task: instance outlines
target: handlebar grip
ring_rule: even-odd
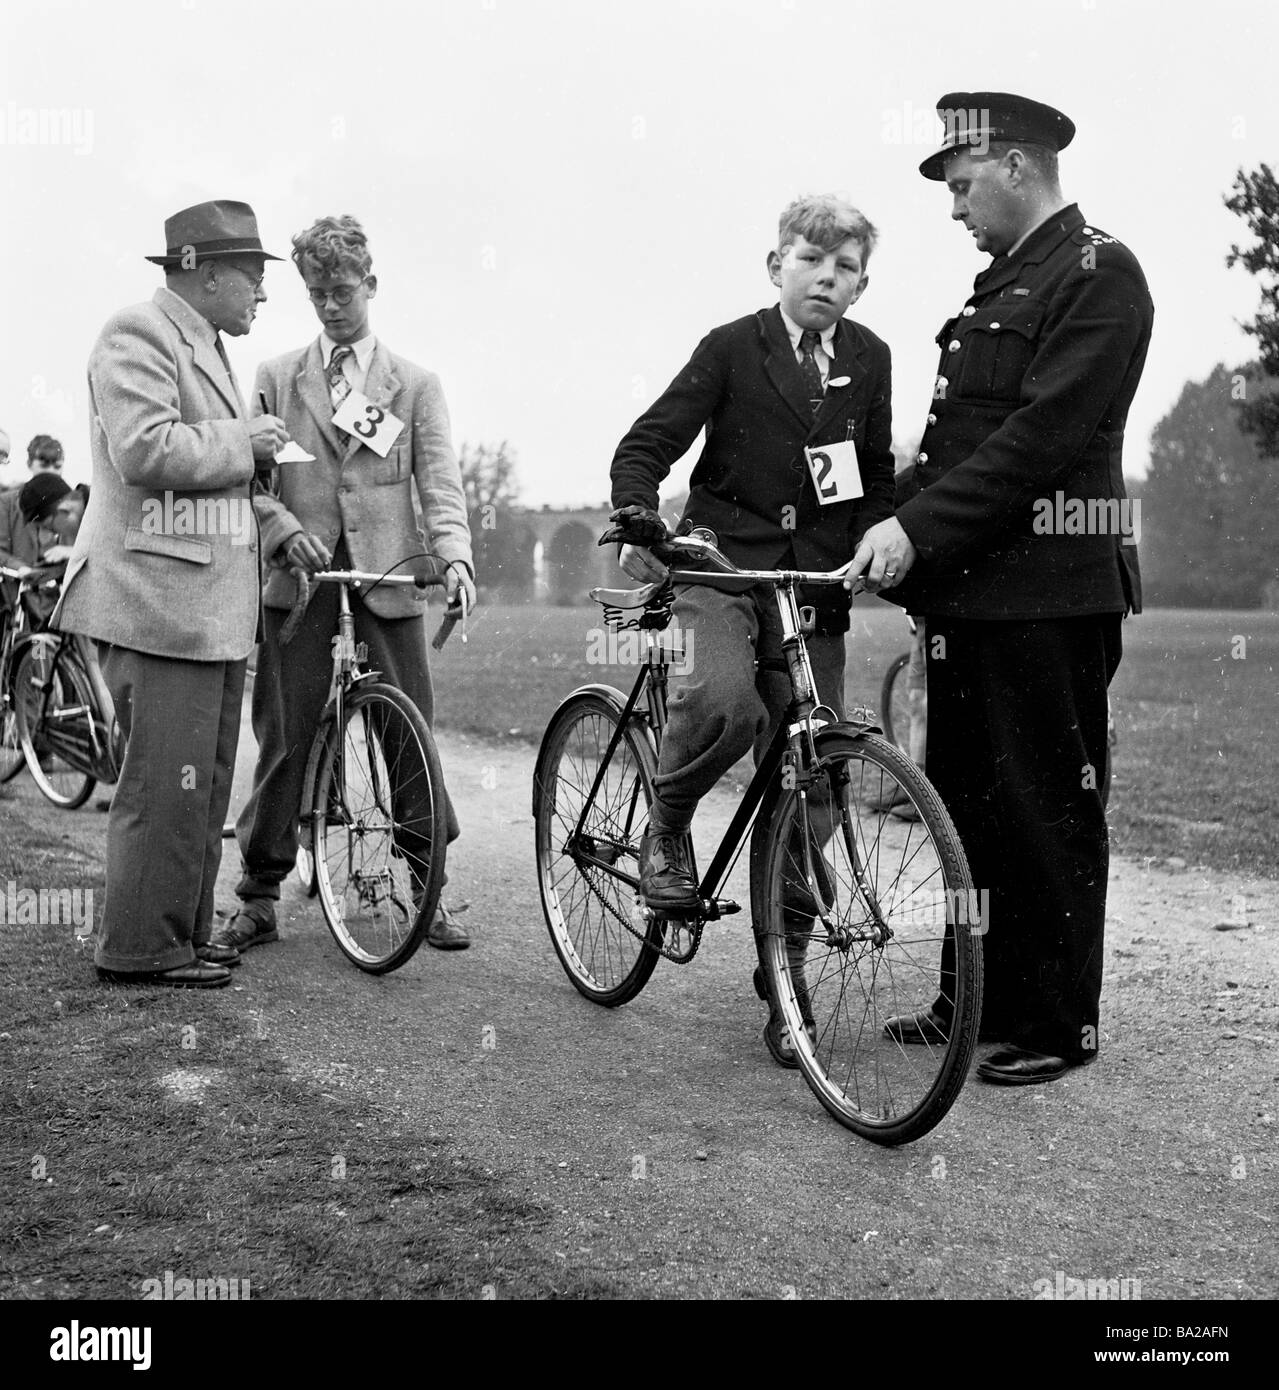
[[[432,641],[432,649],[438,652],[442,649],[456,625],[461,619],[463,615],[463,608],[459,605],[455,608],[451,606],[445,610],[445,614],[437,631]]]

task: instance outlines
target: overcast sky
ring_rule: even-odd
[[[950,89],[1014,90],[1062,108],[1079,128],[1062,161],[1063,189],[1094,225],[1126,242],[1144,266],[1156,305],[1154,341],[1128,426],[1127,471],[1144,472],[1150,431],[1189,380],[1252,353],[1238,322],[1257,310],[1257,282],[1223,258],[1245,227],[1221,205],[1238,168],[1279,162],[1279,103],[1274,96],[1279,13],[1272,0],[1237,0],[1216,10],[1175,0],[1003,0],[862,4],[841,0],[649,0],[628,4],[542,0],[443,0],[281,3],[270,0],[111,0],[111,4],[4,0],[0,117],[4,307],[0,337],[0,418],[21,463],[31,434],[49,431],[65,442],[70,481],[90,480],[84,363],[103,320],[119,306],[149,297],[163,277],[141,257],[164,250],[163,219],[174,210],[214,197],[252,202],[268,249],[287,255],[290,235],[321,214],[352,212],[367,226],[380,285],[371,323],[391,348],[441,375],[457,442],[510,440],[527,504],[601,502],[615,443],[711,327],[776,301],[764,267],[780,208],[800,191],[847,194],[881,229],[868,290],[852,312],[892,347],[896,437],[919,436],[936,365],[935,331],[963,302],[987,260],[949,217],[946,190],[917,174],[918,161],[940,142],[935,100]],[[246,387],[259,360],[302,344],[319,331],[291,263],[268,269],[269,297],[250,336],[230,341],[231,357]],[[31,113],[69,112],[54,144],[26,143]]]

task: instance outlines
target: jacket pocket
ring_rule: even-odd
[[[125,543],[126,550],[143,552],[171,557],[199,564],[210,564],[212,559],[212,545],[206,541],[166,534],[148,532],[139,528],[131,527],[126,530]]]
[[[1046,306],[1042,301],[1030,298],[1019,300],[1003,299],[980,309],[968,322],[962,338],[962,355],[959,375],[955,385],[956,394],[966,398],[1006,401],[1016,401],[1035,353]]]

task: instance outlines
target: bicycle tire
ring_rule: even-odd
[[[799,1067],[822,1106],[844,1126],[883,1146],[910,1142],[931,1130],[951,1108],[965,1080],[979,1030],[982,981],[980,936],[985,914],[971,915],[976,898],[957,831],[935,791],[912,761],[884,738],[833,727],[818,733],[815,781],[809,786],[780,784],[761,810],[751,856],[752,904],[773,999],[780,1008]],[[883,1028],[889,1017],[928,1009],[939,997],[939,978],[945,972],[939,999],[952,1015],[948,1035],[934,1043],[908,1044]],[[893,782],[907,795],[917,821],[869,808],[893,801]],[[811,858],[812,873],[800,852],[806,831],[815,852],[822,837],[822,796],[828,796],[830,835]],[[829,930],[815,914],[821,895]],[[874,939],[882,923],[889,933]]]
[[[623,697],[609,686],[574,691],[559,707],[545,730],[535,766],[533,804],[538,882],[545,920],[558,959],[575,988],[589,1000],[609,1008],[632,1000],[648,982],[659,958],[663,926],[656,918],[645,924],[639,913],[637,881],[640,838],[647,823],[657,756],[651,730],[643,719],[629,719],[593,797],[591,793],[601,761],[620,723],[624,707]]]
[[[426,935],[439,901],[444,878],[447,825],[442,771],[432,735],[420,711],[407,695],[392,686],[377,683],[357,686],[345,701],[341,728],[331,719],[322,723],[316,737],[324,740],[309,796],[304,793],[304,805],[310,804],[312,849],[319,896],[324,918],[341,951],[359,968],[374,975],[396,970],[412,957]],[[401,817],[406,795],[413,800],[410,812]]]
[[[25,646],[13,676],[16,728],[26,764],[42,795],[61,809],[76,809],[86,802],[96,786],[96,777],[82,769],[81,762],[92,757],[92,727],[93,695],[88,677],[63,647],[39,635]]]
[[[905,754],[909,756],[910,724],[909,694],[906,679],[900,679],[910,663],[911,653],[905,652],[896,657],[890,664],[882,682],[879,707],[880,721],[885,739]]]
[[[12,676],[16,668],[16,652],[7,645],[11,639],[12,619],[7,611],[0,609],[0,683],[0,744],[0,784],[8,782],[25,766],[25,757],[17,734],[16,717],[12,693]]]

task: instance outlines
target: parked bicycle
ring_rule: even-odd
[[[299,872],[309,892],[317,892],[326,923],[343,953],[361,969],[376,975],[394,970],[410,959],[427,933],[441,894],[445,865],[446,819],[443,777],[433,735],[417,706],[401,690],[378,680],[380,673],[367,668],[367,649],[355,640],[349,592],[384,585],[415,585],[420,588],[445,582],[443,571],[427,575],[383,575],[354,571],[322,571],[300,582],[298,601],[279,634],[282,647],[293,637],[317,582],[339,584],[339,610],[330,693],[310,747],[299,814]],[[441,644],[461,612],[448,609],[435,642]]]
[[[87,639],[71,633],[29,630],[22,596],[29,591],[57,589],[63,566],[28,573],[0,568],[0,577],[18,580],[19,599],[8,615],[7,657],[4,690],[5,747],[0,756],[9,777],[17,770],[12,765],[12,739],[40,791],[55,805],[74,810],[88,800],[98,782],[115,783],[123,760],[124,740],[114,715],[114,706]]]
[[[790,1033],[798,1065],[823,1107],[846,1127],[881,1144],[917,1139],[940,1121],[962,1088],[976,1040],[981,1002],[981,943],[968,867],[952,821],[920,770],[882,737],[866,710],[838,722],[815,689],[805,637],[814,630],[815,614],[798,604],[797,586],[840,586],[846,573],[739,569],[722,554],[708,531],[649,547],[670,567],[668,581],[631,590],[591,590],[613,627],[637,627],[646,639],[646,655],[628,697],[608,685],[585,685],[567,696],[547,726],[536,764],[532,799],[539,888],[552,944],[572,984],[591,1001],[613,1008],[636,997],[661,958],[687,964],[697,953],[705,922],[739,910],[719,894],[748,839],[751,908],[771,991]],[[704,585],[735,593],[770,586],[780,613],[792,700],[699,885],[701,911],[686,921],[648,911],[639,898],[638,860],[666,718],[667,666],[678,657],[667,637],[675,585]],[[948,1037],[908,1046],[884,1026],[889,1017],[926,1009],[939,1001],[953,1019]],[[903,822],[872,808],[889,804],[898,786],[918,811],[917,821]]]

